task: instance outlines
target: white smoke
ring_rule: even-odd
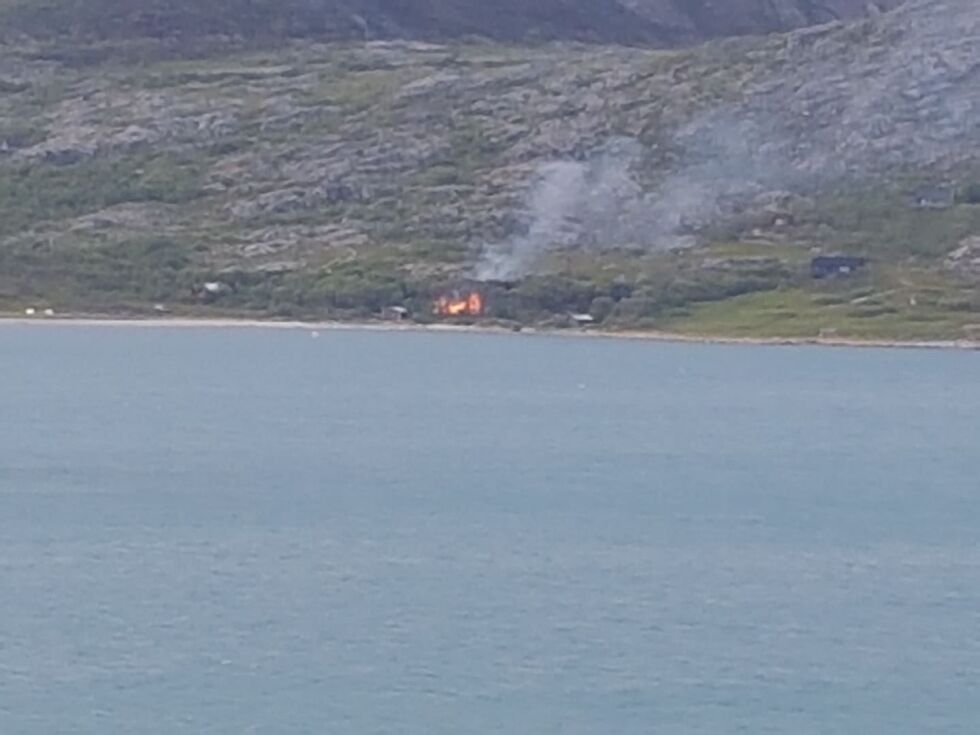
[[[722,202],[758,187],[750,182],[764,177],[762,167],[771,167],[746,147],[745,138],[734,126],[719,126],[720,136],[706,135],[703,130],[686,129],[677,135],[678,144],[695,135],[703,142],[683,167],[649,191],[638,180],[647,156],[643,146],[634,139],[618,138],[584,161],[553,161],[540,165],[526,195],[526,228],[510,241],[487,248],[475,274],[481,280],[511,280],[533,269],[537,261],[549,251],[573,248],[610,248],[675,249],[692,245],[697,241],[693,233],[717,220],[722,214]]]
[[[772,44],[777,69],[745,92],[739,102],[706,111],[674,133],[670,146],[681,154],[669,171],[651,170],[648,152],[635,140],[615,139],[583,161],[551,161],[540,166],[527,191],[524,229],[510,241],[487,248],[476,274],[482,278],[512,278],[528,272],[547,251],[560,248],[642,247],[648,249],[676,248],[694,243],[693,233],[723,222],[751,201],[780,192],[810,192],[836,180],[874,177],[895,168],[911,166],[947,170],[967,160],[976,160],[980,146],[980,3],[976,0],[913,0],[898,10],[857,24],[804,30],[786,36],[782,49]]]
[[[487,249],[477,271],[477,277],[484,280],[507,280],[523,274],[547,251],[572,247],[597,248],[649,243],[649,233],[643,233],[636,225],[643,220],[641,209],[650,203],[632,173],[641,160],[642,147],[632,139],[616,139],[585,161],[552,161],[539,166],[527,194],[525,229],[509,241]]]

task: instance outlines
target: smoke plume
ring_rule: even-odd
[[[980,5],[976,0],[914,0],[895,11],[848,26],[835,25],[795,32],[771,44],[775,71],[755,82],[737,102],[703,112],[672,135],[671,147],[681,153],[669,170],[652,170],[650,153],[636,140],[614,139],[583,161],[552,161],[542,164],[530,183],[524,206],[525,228],[510,241],[487,248],[476,275],[482,278],[512,278],[528,272],[546,251],[562,248],[642,247],[648,249],[669,249],[694,244],[698,231],[722,223],[752,203],[781,194],[811,192],[836,181],[873,179],[901,167],[946,171],[980,157]]]

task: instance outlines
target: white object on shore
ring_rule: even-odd
[[[31,307],[25,309],[25,315],[28,316],[35,316],[36,314],[36,309]]]
[[[52,317],[55,315],[55,311],[50,308],[48,308],[43,311],[45,317]]]

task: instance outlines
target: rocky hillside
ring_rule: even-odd
[[[899,0],[727,0],[721,4],[697,0],[459,0],[220,0],[204,3],[193,0],[47,0],[1,0],[0,7],[0,32],[10,37],[22,33],[38,37],[67,36],[93,38],[182,38],[206,35],[231,35],[249,38],[299,37],[323,40],[362,40],[405,39],[448,40],[471,36],[513,41],[550,39],[641,44],[673,44],[741,34],[758,34],[853,17],[895,6]]]
[[[980,10],[973,0],[916,0],[894,11],[852,23],[835,23],[760,39],[725,40],[683,50],[573,44],[503,45],[487,42],[439,44],[408,41],[296,42],[275,49],[216,44],[194,59],[172,59],[169,40],[128,43],[27,39],[0,47],[0,305],[39,300],[69,309],[196,305],[204,281],[229,284],[217,306],[293,315],[372,314],[385,304],[420,305],[443,284],[474,276],[523,281],[520,305],[497,314],[523,320],[595,306],[602,318],[623,323],[678,319],[694,304],[748,294],[810,287],[799,280],[812,250],[857,252],[871,257],[879,283],[862,283],[857,305],[862,327],[953,335],[975,322],[973,257],[947,258],[980,232],[980,58]],[[830,305],[782,306],[772,332],[819,332],[827,324],[808,315]],[[934,321],[906,319],[912,304],[945,303]],[[541,286],[545,272],[567,280]]]

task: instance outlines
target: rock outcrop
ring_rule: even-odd
[[[964,239],[958,248],[951,252],[946,258],[945,265],[949,270],[975,278],[980,276],[980,235]]]

